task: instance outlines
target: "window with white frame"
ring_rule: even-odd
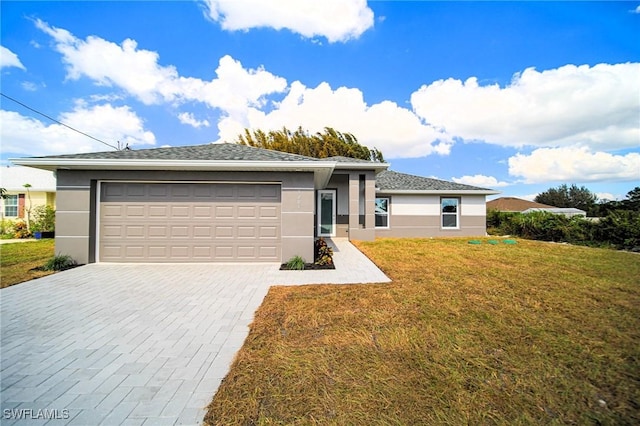
[[[7,195],[4,201],[4,217],[18,217],[18,195]]]
[[[375,198],[375,226],[378,228],[389,228],[389,198]]]
[[[460,201],[459,198],[441,198],[441,222],[442,228],[451,229],[459,229],[459,205]]]

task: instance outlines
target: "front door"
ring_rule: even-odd
[[[318,236],[325,237],[330,237],[335,236],[336,212],[336,190],[319,190],[318,195],[317,206]]]

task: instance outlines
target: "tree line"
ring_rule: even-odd
[[[562,185],[557,188],[552,188],[538,195],[534,201],[544,204],[566,208],[578,208],[586,211],[590,217],[586,218],[579,216],[569,217],[544,211],[524,214],[491,210],[487,212],[487,231],[492,234],[511,235],[532,239],[605,247],[635,251],[640,251],[640,187],[636,187],[628,192],[625,199],[618,201],[606,201],[598,202],[597,196],[584,187]]]
[[[330,127],[325,127],[323,132],[312,134],[304,130],[300,127],[293,132],[284,126],[282,130],[274,130],[267,133],[261,130],[250,131],[246,128],[244,134],[240,134],[235,141],[238,144],[267,149],[319,158],[341,156],[379,162],[384,162],[383,153],[376,148],[370,148],[360,144],[355,136],[349,133],[342,133]]]
[[[551,188],[537,195],[533,201],[561,208],[577,208],[585,211],[587,215],[595,217],[604,216],[608,213],[615,210],[631,210],[640,211],[640,187],[636,187],[627,193],[626,198],[620,201],[612,200],[598,200],[597,195],[593,193],[587,188],[583,186],[579,187],[573,183],[571,186],[564,184],[555,188]]]

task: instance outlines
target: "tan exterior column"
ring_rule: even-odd
[[[90,189],[88,184],[86,188],[67,188],[59,185],[57,189],[57,203],[56,218],[55,241],[55,254],[68,255],[80,264],[85,264],[89,262],[90,226]]]
[[[281,228],[282,262],[286,262],[294,256],[301,256],[307,262],[314,262],[314,222],[315,196],[313,174],[298,174],[284,176],[282,182],[281,215],[282,224]]]
[[[375,179],[373,171],[365,171],[361,172],[349,172],[349,230],[348,234],[350,240],[363,240],[367,241],[375,239]],[[365,207],[364,211],[365,215],[365,221],[364,226],[359,225],[360,207],[360,174],[365,176],[365,186]]]

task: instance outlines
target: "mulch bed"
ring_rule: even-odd
[[[335,269],[335,268],[334,264],[322,265],[318,265],[314,263],[305,263],[304,269],[302,270],[328,270]],[[288,268],[286,263],[282,263],[284,264],[281,264],[280,270],[290,270],[292,269]]]

